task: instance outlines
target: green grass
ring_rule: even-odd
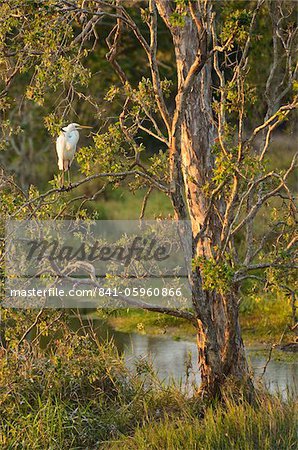
[[[291,323],[291,308],[288,300],[283,298],[278,299],[269,295],[268,296],[262,295],[262,296],[246,299],[243,303],[240,309],[240,321],[245,345],[266,344],[278,343],[282,337],[282,342],[287,342],[293,340],[294,336],[289,327]],[[112,327],[116,330],[129,333],[134,332],[153,335],[167,334],[175,338],[186,339],[194,339],[196,332],[194,326],[185,320],[141,310],[116,310],[109,313],[100,311],[98,314],[105,318]]]
[[[112,342],[101,344],[90,335],[82,337],[72,333],[56,343],[53,353],[47,354],[36,348],[31,353],[24,349],[20,352],[11,350],[0,361],[0,449],[18,448],[23,449],[80,449],[94,448],[101,442],[124,433],[129,434],[139,422],[147,415],[151,415],[151,411],[144,402],[144,396],[147,391],[141,377],[129,373]],[[151,393],[147,392],[147,401],[154,407],[154,401],[163,402],[166,395],[170,397],[170,392],[165,390],[155,394],[155,400],[150,401]],[[142,370],[149,370],[145,366]]]
[[[289,300],[285,298],[280,298],[270,295],[261,294],[253,298],[249,298],[243,301],[240,310],[240,321],[245,343],[248,345],[259,343],[264,343],[268,344],[279,343],[281,339],[284,342],[292,341],[295,337],[288,326],[292,324],[291,312],[291,308]]]
[[[91,212],[96,211],[98,219],[107,220],[135,220],[139,219],[142,208],[143,200],[147,190],[145,189],[140,189],[131,193],[125,185],[118,188],[116,190],[108,189],[105,196],[101,196],[96,203],[92,202],[88,203],[87,206]],[[146,208],[145,210],[144,219],[150,220],[159,217],[166,218],[170,215],[173,215],[173,211],[169,197],[165,194],[157,190],[153,190],[148,199]],[[94,191],[95,191],[99,188],[93,187]],[[84,192],[84,188],[80,191]]]
[[[153,313],[148,311],[135,309],[126,310],[122,309],[123,310],[115,310],[111,312],[104,311],[99,311],[98,314],[105,319],[115,330],[127,333],[137,332],[141,334],[146,334],[155,335],[166,334],[175,337],[188,339],[196,336],[196,331],[194,326],[184,319],[181,319],[159,313]]]
[[[143,450],[147,449],[154,450],[183,450],[187,449],[216,450],[229,450],[233,449],[244,450],[289,450],[295,448],[296,437],[295,414],[294,405],[283,405],[278,401],[270,401],[263,399],[256,408],[245,403],[237,405],[231,400],[226,407],[211,407],[206,410],[204,418],[188,416],[182,417],[177,420],[167,416],[161,421],[152,423],[144,427],[138,427],[133,437],[126,437],[105,447],[110,449],[135,450]]]
[[[265,393],[259,394],[253,406],[240,399],[236,402],[228,392],[224,402],[204,403],[199,397],[187,398],[176,385],[166,386],[161,384],[149,364],[143,360],[137,360],[134,373],[129,371],[111,342],[98,343],[90,329],[87,336],[81,337],[73,333],[66,334],[56,343],[50,354],[34,347],[31,351],[26,345],[18,351],[10,349],[0,358],[0,448],[4,450],[19,449],[25,450],[98,449],[167,449],[171,450],[188,449],[217,450],[232,449],[272,449],[279,450],[295,448],[296,436],[296,406],[292,400],[284,402]]]

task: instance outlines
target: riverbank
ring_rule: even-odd
[[[275,347],[271,357],[277,360],[290,361],[298,359],[298,354],[294,352],[286,352],[279,349],[278,346],[286,344],[295,340],[295,334],[290,330],[291,320],[291,305],[283,299],[259,298],[240,309],[240,321],[244,342],[246,346],[255,348],[255,351],[264,355],[272,345]],[[99,311],[99,315],[106,320],[108,324],[116,331],[127,333],[137,333],[145,335],[165,335],[169,336],[174,340],[187,340],[194,341],[196,338],[196,332],[195,327],[186,320],[164,315],[136,309],[125,310],[103,311]]]

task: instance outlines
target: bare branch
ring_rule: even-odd
[[[148,200],[151,193],[153,189],[152,186],[150,186],[144,197],[140,214],[139,218],[140,220],[144,218],[144,216]]]
[[[191,322],[195,323],[195,318],[194,314],[185,310],[169,308],[151,304],[143,301],[143,300],[135,298],[132,299],[118,293],[119,294],[115,297],[117,301],[118,300],[124,301],[127,306],[137,308],[143,309],[154,312],[158,312],[164,314],[170,315],[174,317],[183,318]],[[89,283],[98,288],[102,288],[102,286],[92,274],[90,271],[90,279]],[[67,279],[77,284],[83,283],[85,286],[86,280],[81,281],[76,278],[74,278],[64,275],[65,279]],[[110,297],[113,298],[113,295]]]
[[[163,94],[162,90],[158,66],[157,61],[157,20],[156,7],[155,0],[149,0],[150,22],[149,26],[150,30],[150,43],[149,62],[151,70],[153,86],[156,100],[160,113],[168,130],[168,134],[170,134],[171,126],[171,121],[168,110],[165,103]]]
[[[243,226],[251,219],[255,217],[255,216],[262,206],[268,199],[272,197],[277,193],[283,188],[285,187],[285,182],[290,173],[292,172],[295,167],[296,160],[298,155],[298,153],[296,153],[293,158],[290,166],[284,175],[281,179],[281,181],[276,188],[260,197],[256,203],[251,209],[245,218],[243,218],[241,222],[233,229],[235,230],[231,230],[231,235],[233,235],[239,231],[240,231]],[[234,223],[235,222],[235,218],[233,222]],[[277,174],[272,174],[275,175]]]
[[[169,193],[169,188],[165,185],[157,181],[148,174],[139,170],[128,170],[130,171],[119,172],[115,173],[111,172],[95,174],[90,176],[71,185],[67,187],[55,188],[51,189],[44,193],[25,202],[11,217],[15,217],[19,212],[28,206],[40,201],[47,197],[56,193],[60,193],[67,192],[71,191],[84,184],[96,179],[103,178],[121,178],[129,176],[139,176],[149,181],[154,186],[160,190],[164,192]]]
[[[160,136],[160,135],[155,133],[149,129],[145,127],[139,122],[138,123],[138,128],[150,135],[156,139],[162,142],[168,146],[169,146],[169,142],[164,136]]]
[[[42,307],[36,316],[35,319],[25,332],[23,334],[19,341],[18,340],[17,346],[19,347],[26,338],[28,335],[34,328],[38,323],[44,311],[44,307]]]
[[[298,101],[297,103],[298,96],[296,95],[291,103],[281,106],[276,113],[275,113],[260,125],[254,129],[252,134],[249,139],[247,139],[245,143],[245,147],[248,147],[256,136],[263,130],[270,126],[272,122],[274,122],[277,118],[277,120],[281,120],[280,116],[283,112],[283,117],[285,118],[288,114],[291,111],[297,108],[298,106]]]
[[[121,81],[124,85],[128,82],[127,78],[124,72],[121,67],[116,60],[117,54],[118,54],[119,42],[121,37],[122,23],[123,23],[118,17],[117,22],[117,24],[112,30],[106,39],[107,46],[108,44],[109,51],[106,55],[107,60],[109,61],[118,75]],[[111,40],[114,33],[114,39],[112,44]]]

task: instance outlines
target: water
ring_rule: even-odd
[[[112,337],[120,353],[124,355],[127,366],[133,369],[137,359],[142,358],[150,361],[158,374],[159,379],[167,383],[173,380],[181,384],[182,388],[191,389],[192,383],[200,384],[200,376],[197,370],[197,351],[195,342],[183,340],[176,341],[170,336],[164,335],[160,336],[144,335],[136,333],[125,333],[114,330],[103,321],[99,319],[93,319],[93,326],[99,338],[103,339]],[[284,399],[289,393],[297,395],[298,391],[298,360],[290,362],[271,360],[268,365],[262,380],[271,393],[280,393]],[[256,349],[248,348],[247,353],[249,361],[254,373],[255,379],[259,379],[262,373],[268,357],[255,352]],[[82,327],[78,319],[73,318],[71,326],[74,330],[78,330]],[[190,369],[187,378],[186,371],[186,363]],[[83,320],[83,325],[88,325],[88,320]]]
[[[176,341],[170,337],[141,335],[132,333],[126,337],[124,347],[124,354],[128,366],[133,367],[136,357],[146,357],[150,359],[154,367],[157,371],[160,379],[168,382],[172,379],[181,383],[183,387],[186,383],[190,386],[194,381],[198,386],[200,383],[200,375],[196,369],[197,365],[197,352],[196,343],[182,340]],[[260,376],[265,385],[271,393],[280,393],[284,399],[287,397],[288,393],[297,394],[297,386],[296,386],[298,374],[298,361],[294,362],[284,362],[273,360],[270,361],[263,377],[261,377],[267,360],[267,356],[261,356],[256,353],[254,349],[247,349],[247,355],[256,380],[260,380]],[[186,373],[186,364],[192,368],[188,380]],[[122,337],[118,336],[117,340]]]

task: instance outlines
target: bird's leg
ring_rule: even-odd
[[[68,182],[69,188],[71,185],[71,181],[70,172],[70,168],[68,168]]]
[[[62,169],[61,178],[61,188],[65,187],[64,186],[64,172]]]

